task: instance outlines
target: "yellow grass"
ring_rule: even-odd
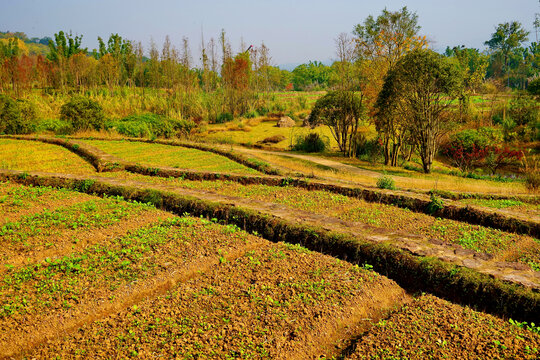
[[[33,141],[5,139],[0,139],[0,168],[14,170],[33,171],[52,172],[78,174],[91,174],[96,172],[92,165],[91,165],[75,154],[60,146]]]
[[[206,171],[225,172],[244,174],[260,174],[256,171],[222,156],[209,152],[175,146],[159,144],[152,144],[139,142],[119,141],[86,140],[86,142],[108,153],[129,161],[154,165]]]
[[[282,135],[286,139],[276,144],[272,144],[273,147],[284,149],[288,148],[295,140],[297,136],[304,136],[311,132],[315,132],[329,139],[330,147],[338,147],[328,127],[324,126],[320,126],[314,129],[307,127],[297,126],[290,128],[280,128],[275,126],[277,121],[263,121],[264,118],[242,120],[242,125],[236,124],[214,124],[208,125],[206,132],[202,134],[206,139],[225,143],[242,144],[254,144],[265,139],[265,138],[277,135]]]

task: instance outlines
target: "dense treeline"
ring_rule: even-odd
[[[188,38],[183,37],[181,49],[174,48],[168,37],[160,48],[152,41],[148,49],[139,44],[112,33],[106,42],[98,37],[99,48],[91,51],[83,47],[82,37],[60,31],[51,38],[29,39],[22,33],[0,33],[0,93],[27,99],[34,89],[42,89],[42,94],[52,94],[63,103],[62,112],[69,103],[78,104],[75,114],[98,108],[93,102],[70,100],[72,95],[83,95],[105,107],[117,109],[114,118],[132,120],[131,115],[153,114],[160,117],[130,126],[130,132],[143,133],[155,123],[174,118],[173,132],[186,133],[202,120],[211,123],[228,121],[238,116],[254,117],[274,110],[268,101],[270,92],[286,90],[332,90],[317,102],[308,121],[313,126],[324,124],[329,126],[340,150],[347,156],[367,155],[373,159],[375,150],[381,153],[385,164],[395,166],[416,154],[421,158],[424,172],[429,172],[444,135],[474,121],[477,126],[499,124],[502,128],[500,137],[506,140],[537,141],[539,137],[538,103],[534,98],[522,95],[512,99],[509,108],[496,109],[497,96],[510,88],[525,90],[537,96],[540,86],[540,47],[536,41],[525,47],[529,34],[519,22],[500,23],[486,44],[486,51],[456,46],[439,55],[430,50],[426,36],[421,35],[417,16],[405,7],[395,12],[384,9],[378,17],[369,16],[349,34],[340,34],[336,40],[337,59],[330,67],[318,61],[300,65],[291,72],[273,66],[268,48],[262,43],[259,47],[241,45],[241,51],[234,53],[223,29],[217,40],[201,41],[199,54],[193,56]],[[32,105],[21,101],[15,102],[3,96],[0,100],[0,116],[6,124],[33,117]],[[483,157],[512,153],[493,146],[478,150],[476,145],[454,143],[452,156]],[[491,94],[480,102],[490,101],[490,113],[477,111],[472,100],[475,94]],[[358,130],[369,121],[376,127],[377,138],[369,139]],[[76,130],[76,119],[68,123],[47,125],[53,132],[60,128]],[[31,131],[31,127],[10,125],[0,130]],[[461,154],[466,149],[478,154]],[[538,20],[534,25],[537,31],[540,26]],[[44,42],[48,49],[43,51]]]

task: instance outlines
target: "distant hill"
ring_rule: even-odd
[[[24,32],[14,32],[6,31],[4,32],[0,31],[0,39],[5,39],[16,38],[20,39],[24,43],[29,54],[43,55],[47,55],[49,51],[48,44],[50,37],[36,38],[38,37],[32,38],[28,38]]]

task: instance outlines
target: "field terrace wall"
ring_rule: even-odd
[[[153,204],[157,207],[181,215],[188,213],[193,216],[201,216],[218,219],[221,223],[234,224],[247,231],[256,233],[268,240],[276,242],[281,241],[301,245],[311,250],[322,252],[359,265],[370,264],[375,271],[396,281],[399,285],[412,292],[427,292],[446,299],[503,317],[508,317],[520,321],[540,323],[540,293],[519,285],[502,281],[466,268],[445,263],[437,259],[418,256],[391,246],[330,232],[323,229],[290,223],[276,217],[225,204],[220,204],[152,189],[142,189],[108,184],[91,179],[84,180],[67,177],[34,175],[18,171],[1,171],[0,179],[28,185],[61,187],[98,195],[121,196],[128,200],[133,200]]]
[[[442,198],[456,201],[463,200],[473,199],[492,200],[508,200],[519,201],[532,204],[540,204],[540,197],[535,195],[509,195],[493,194],[471,193],[455,192],[444,190],[431,190],[426,193],[430,195],[433,194]]]
[[[452,202],[433,212],[430,208],[431,202],[425,195],[408,192],[359,187],[350,187],[309,179],[275,176],[234,175],[225,173],[213,172],[208,172],[140,164],[125,161],[110,155],[86,143],[73,139],[57,138],[38,136],[33,137],[25,136],[6,136],[10,138],[41,141],[66,147],[87,159],[91,159],[92,163],[98,171],[113,171],[124,170],[134,173],[151,176],[180,178],[190,180],[226,180],[238,182],[244,185],[257,184],[272,186],[293,186],[311,190],[322,190],[371,202],[386,204],[408,209],[416,212],[429,214],[438,217],[489,227],[503,231],[533,236],[531,237],[540,238],[540,223],[524,218],[519,218],[472,206]],[[130,141],[141,141],[149,143],[157,143],[184,147],[181,142],[132,139]],[[198,150],[209,151],[202,149],[211,148],[201,144]],[[195,144],[190,143],[195,148]]]

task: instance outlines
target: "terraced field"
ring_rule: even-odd
[[[326,215],[345,220],[401,232],[424,236],[430,240],[439,240],[449,243],[458,244],[464,248],[491,254],[501,261],[517,261],[528,265],[536,270],[540,270],[540,241],[532,237],[510,233],[478,225],[473,225],[463,222],[438,218],[389,205],[370,202],[325,191],[310,191],[290,186],[244,185],[230,181],[194,181],[170,178],[164,179],[133,174],[121,173],[111,173],[104,176],[119,177],[154,183],[169,184],[183,188],[210,191],[225,195],[257,200],[285,205],[292,208]],[[538,213],[534,205],[522,204],[521,207],[528,209],[536,214]]]
[[[119,158],[132,162],[186,169],[196,169],[202,171],[226,172],[242,174],[260,174],[255,170],[251,169],[222,156],[208,152],[176,146],[157,144],[151,144],[139,142],[121,141],[91,140],[85,140],[85,142]]]
[[[34,141],[18,140],[0,138],[0,168],[4,169],[51,172],[78,174],[90,174],[95,173],[95,169],[91,165],[75,154],[64,148],[54,145]]]
[[[102,197],[69,190],[0,182],[0,343],[0,358],[71,358],[296,359],[520,358],[533,360],[540,356],[540,328],[533,324],[512,322],[425,294],[411,294],[386,277],[374,272],[370,264],[354,264],[283,242],[274,243],[213,218],[200,218],[158,210],[152,205],[106,195]],[[377,229],[414,234],[493,254],[499,260],[519,261],[535,268],[540,262],[540,247],[537,239],[455,221],[440,219],[391,206],[368,202],[324,191],[310,191],[290,186],[244,185],[227,181],[195,181],[151,177],[120,172],[98,174],[128,186],[165,185],[181,193],[182,189],[223,196],[234,205],[234,199],[245,199],[283,206],[293,211],[308,212],[359,224],[376,233]],[[144,158],[145,154],[162,148],[154,145],[149,144],[128,160],[168,166],[187,157],[181,148],[166,146],[163,153]],[[536,213],[535,205],[499,201],[479,205],[520,209]],[[80,180],[76,188],[86,192],[96,180],[92,169]],[[232,172],[233,165],[208,160],[206,170]],[[26,160],[15,157],[14,169],[49,171],[37,163],[19,167]],[[68,167],[69,160],[57,159],[58,172],[80,174]],[[61,151],[58,146],[29,142],[52,150]],[[111,141],[102,146],[125,144],[127,148],[134,143]],[[197,168],[203,163],[196,159],[189,166]],[[22,182],[30,175],[18,174]],[[21,145],[22,140],[9,140]],[[92,145],[101,148],[95,140]]]

